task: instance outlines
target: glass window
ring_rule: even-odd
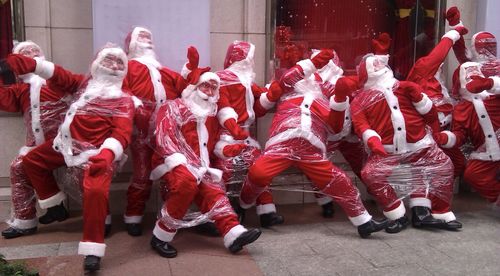
[[[273,74],[276,79],[288,68],[294,65],[298,60],[309,57],[311,49],[332,48],[339,54],[341,64],[347,74],[354,74],[356,66],[362,57],[367,53],[372,52],[371,45],[371,40],[383,31],[389,33],[393,37],[391,51],[391,65],[396,76],[401,79],[405,78],[416,59],[427,54],[434,46],[444,23],[443,10],[444,6],[441,0],[353,0],[349,1],[321,0],[274,0],[272,8],[272,18],[274,29],[274,38],[271,56]]]

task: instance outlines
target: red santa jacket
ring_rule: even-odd
[[[215,145],[219,138],[219,124],[215,115],[203,116],[197,117],[189,108],[181,98],[172,101],[168,101],[160,107],[153,118],[155,126],[155,138],[154,153],[152,161],[152,165],[153,169],[151,175],[152,180],[158,179],[179,165],[185,165],[200,182],[207,172],[217,181],[221,181],[222,171],[210,167],[210,159],[214,158],[213,152]]]
[[[387,152],[397,154],[416,151],[422,148],[428,147],[434,143],[433,139],[426,133],[426,122],[423,117],[428,114],[432,114],[433,104],[426,96],[422,96],[420,101],[416,102],[412,101],[410,94],[417,95],[422,93],[422,89],[417,85],[411,82],[403,81],[396,81],[394,78],[393,86],[389,85],[384,89],[379,90],[375,89],[367,90],[360,92],[354,99],[351,105],[351,110],[355,132],[366,143],[369,138],[375,136],[380,138],[384,147]]]
[[[21,148],[20,154],[25,155],[32,147],[42,144],[46,140],[54,138],[57,134],[57,130],[62,121],[70,99],[65,97],[66,93],[58,87],[50,83],[39,77],[33,74],[29,74],[22,77],[23,82],[7,86],[0,86],[0,109],[9,112],[21,112],[24,118],[26,129],[26,139],[25,146]]]

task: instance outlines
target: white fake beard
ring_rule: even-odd
[[[228,69],[238,76],[241,82],[247,85],[250,85],[254,82],[255,78],[254,66],[253,61],[252,61],[245,59],[246,60],[239,61],[232,64],[228,67]]]
[[[319,70],[318,69],[318,73],[322,79],[323,82],[327,81],[333,84],[335,84],[339,77],[340,78],[343,74],[343,72],[342,68],[338,67],[331,59],[328,64]]]
[[[96,70],[92,76],[92,78],[89,82],[85,93],[87,93],[95,96],[99,96],[105,98],[113,98],[117,97],[123,93],[121,89],[123,80],[125,76],[125,70],[113,70],[106,68],[102,66],[98,66]]]
[[[188,107],[191,112],[198,118],[202,118],[210,116],[215,116],[217,111],[217,104],[218,96],[210,97],[202,92],[198,89],[194,89],[194,90],[188,93],[183,93],[182,97],[185,103]]]

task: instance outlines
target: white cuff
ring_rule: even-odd
[[[173,239],[176,233],[177,232],[170,232],[163,230],[159,225],[157,221],[156,224],[153,230],[153,235],[160,240],[166,242],[171,242]]]
[[[335,96],[331,96],[330,99],[329,105],[332,110],[340,112],[345,111],[348,107],[349,109],[349,98],[346,98],[346,101],[342,102],[336,102],[335,100]]]
[[[431,200],[427,198],[410,198],[409,201],[409,207],[412,208],[417,206],[426,207],[430,209],[431,207]]]
[[[56,194],[46,199],[39,199],[38,203],[42,209],[46,209],[58,205],[65,200],[66,200],[66,194],[61,191],[60,191]]]
[[[452,132],[446,130],[441,132],[445,134],[448,136],[448,140],[446,144],[442,145],[443,148],[451,148],[455,146],[456,142],[456,135]]]
[[[432,213],[431,215],[436,219],[440,219],[446,221],[444,222],[449,222],[455,220],[456,220],[456,218],[453,212],[449,211],[451,212],[448,212],[441,214]]]
[[[78,254],[80,255],[84,255],[86,256],[91,255],[99,257],[103,257],[105,253],[105,250],[106,246],[104,243],[86,242],[79,242],[78,250]]]
[[[397,208],[396,208],[390,211],[383,211],[384,216],[391,220],[395,220],[400,218],[404,216],[406,212],[406,210],[404,205],[401,201],[400,204]]]
[[[432,109],[433,105],[432,101],[431,101],[425,93],[422,93],[423,95],[422,99],[418,102],[412,102],[414,106],[419,113],[419,114],[424,115],[426,114]]]
[[[185,80],[189,74],[189,73],[193,72],[189,69],[188,69],[186,65],[189,63],[186,62],[183,66],[181,70],[181,75]]]
[[[221,141],[219,141],[217,142],[214,149],[214,154],[219,158],[225,160],[229,159],[232,157],[225,156],[223,152],[224,148],[229,145],[230,145],[228,142],[219,140]]]
[[[306,60],[302,60],[296,63],[298,65],[303,69],[304,75],[306,78],[313,74],[317,69],[316,68],[310,59],[304,59]]]
[[[450,27],[454,29],[458,27],[464,27],[463,22],[460,20],[458,24],[451,26],[450,24]]]
[[[223,125],[225,121],[232,118],[236,120],[236,121],[238,120],[238,116],[234,109],[231,107],[224,107],[218,111],[217,116],[218,119],[220,124]]]
[[[460,39],[460,35],[457,30],[452,29],[454,30],[451,30],[446,33],[442,36],[442,39],[447,38],[451,39],[453,42],[454,43]]]
[[[238,237],[245,232],[248,231],[246,228],[241,225],[238,224],[229,230],[229,232],[225,235],[224,236],[224,244],[226,248],[229,248]]]
[[[367,141],[372,137],[377,137],[381,140],[382,140],[379,134],[375,131],[371,129],[366,129],[362,134],[362,138],[364,142],[365,145],[367,145]]]
[[[493,94],[500,94],[500,77],[496,76],[492,76],[491,79],[493,79],[494,83],[493,87],[489,90],[487,91]]]
[[[108,214],[105,219],[105,224],[107,225],[111,225],[112,223],[112,216],[109,214]]]
[[[276,207],[274,203],[267,203],[269,204],[257,205],[256,207],[256,211],[257,215],[260,215],[272,213],[276,213]]]
[[[123,218],[124,218],[124,222],[128,224],[138,224],[142,222],[142,220],[143,216],[130,216],[124,215]]]
[[[30,219],[26,220],[16,218],[12,218],[9,220],[7,222],[8,225],[16,229],[22,229],[20,230],[30,229],[38,226],[38,219],[35,217],[34,219]]]
[[[139,107],[143,106],[143,104],[142,100],[141,100],[137,97],[135,96],[133,96],[131,97],[134,104],[135,109],[136,108],[140,108]]]
[[[164,174],[169,172],[176,167],[180,165],[186,165],[187,163],[187,159],[183,154],[179,153],[174,153],[164,158],[164,163],[153,169],[150,176],[150,180],[156,180],[161,178]]]
[[[114,160],[112,161],[117,161],[121,160],[123,153],[124,150],[122,144],[116,139],[111,137],[106,139],[105,140],[101,146],[100,145],[100,150],[101,150],[105,148],[111,150],[114,154]]]
[[[354,217],[348,217],[352,224],[356,227],[368,222],[372,219],[372,216],[365,210],[361,215]]]
[[[36,65],[36,67],[34,73],[45,79],[49,79],[53,76],[54,72],[55,66],[53,63],[37,57],[35,57]]]
[[[264,109],[268,110],[275,106],[275,102],[270,101],[267,97],[268,92],[264,92],[266,93],[262,93],[259,98],[259,102]]]

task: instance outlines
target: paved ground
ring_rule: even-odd
[[[285,225],[265,230],[260,239],[238,255],[232,255],[224,249],[221,238],[202,236],[191,230],[181,231],[173,243],[179,251],[179,257],[172,259],[164,259],[155,254],[149,247],[149,234],[153,224],[153,214],[148,216],[145,224],[149,226],[148,233],[138,238],[131,238],[124,231],[124,226],[116,216],[112,235],[107,241],[107,254],[102,263],[102,269],[97,275],[368,275],[500,275],[500,219],[494,216],[485,202],[475,194],[458,195],[454,202],[454,209],[465,228],[459,232],[415,230],[411,228],[399,234],[376,233],[368,239],[359,239],[355,228],[351,226],[344,214],[338,209],[334,219],[324,219],[320,217],[320,208],[314,204],[279,206],[279,210],[286,218]],[[82,275],[82,257],[76,255],[76,248],[81,235],[81,218],[75,217],[63,223],[40,227],[38,235],[9,240],[0,239],[0,252],[10,259],[23,259],[30,265],[37,268],[42,275]],[[248,224],[256,226],[256,216],[249,212]],[[380,215],[371,202],[366,204],[375,215]]]

